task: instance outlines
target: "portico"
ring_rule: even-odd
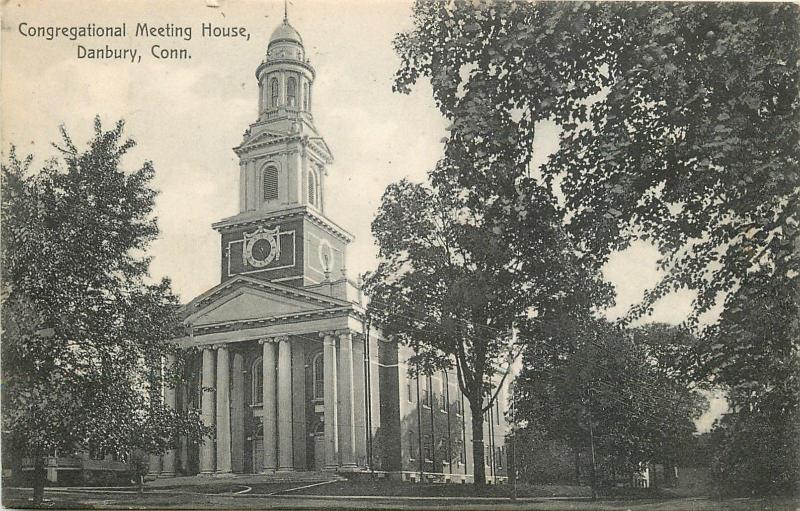
[[[197,382],[177,394],[190,398],[172,399],[173,406],[198,407],[204,423],[215,432],[194,450],[183,442],[162,457],[161,474],[192,473],[192,458],[197,458],[197,471],[201,474],[221,476],[233,473],[262,473],[304,470],[352,471],[366,466],[366,414],[380,415],[377,405],[372,411],[366,409],[366,391],[372,392],[372,403],[378,403],[378,389],[356,384],[354,378],[365,376],[365,367],[371,367],[359,304],[338,298],[244,276],[224,282],[187,305],[186,325],[189,335],[177,341],[180,346],[194,353],[188,369]],[[377,381],[377,343],[373,340],[372,360]],[[327,289],[343,289],[352,283],[337,282]],[[249,311],[253,307],[263,312],[261,317],[252,316]],[[292,314],[283,314],[285,308],[293,310]],[[176,468],[176,459],[185,465]]]

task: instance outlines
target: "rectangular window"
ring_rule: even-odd
[[[457,399],[454,403],[455,414],[460,416],[462,414],[461,401]]]
[[[459,440],[458,444],[460,448],[459,460],[462,465],[466,464],[466,449],[465,445],[461,442]]]
[[[431,462],[433,458],[433,448],[432,439],[431,435],[426,434],[423,438],[423,446],[425,461]]]
[[[500,423],[500,412],[499,399],[496,403],[495,419],[495,423],[499,425]]]
[[[407,398],[408,402],[413,402],[412,384],[409,382],[407,384]]]
[[[502,468],[502,447],[496,447],[495,450],[496,451],[495,456],[495,460],[496,460],[495,464],[497,468]]]
[[[426,408],[430,408],[430,396],[427,388],[422,389],[422,405]]]
[[[440,401],[441,405],[440,409],[446,412],[449,404],[447,401],[447,394],[448,396],[446,385],[446,381],[443,372],[440,383],[441,396],[442,396]]]
[[[416,440],[416,435],[414,431],[409,431],[408,434],[409,453],[409,457],[410,461],[415,461],[417,453]]]

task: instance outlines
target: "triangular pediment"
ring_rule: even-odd
[[[258,319],[285,315],[312,310],[318,308],[306,302],[266,294],[255,290],[245,288],[237,291],[231,296],[227,296],[205,308],[190,322],[196,326],[228,322]]]
[[[243,322],[295,315],[316,311],[322,311],[349,306],[347,302],[309,291],[246,277],[239,276],[211,289],[188,304],[184,309],[186,315],[185,322],[196,328],[206,325],[236,322]]]
[[[287,137],[290,134],[265,130],[260,132],[254,133],[246,138],[237,149],[241,149],[267,142],[276,141]]]

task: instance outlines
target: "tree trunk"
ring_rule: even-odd
[[[45,460],[44,456],[38,455],[34,456],[33,479],[33,496],[34,504],[38,505],[43,502],[45,482],[46,478]]]
[[[483,424],[483,417],[482,404],[479,400],[479,404],[470,403],[472,415],[472,440],[474,485],[481,486],[486,485],[485,470],[484,445]]]

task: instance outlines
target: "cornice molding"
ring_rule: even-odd
[[[352,315],[360,319],[358,312],[350,307],[337,307],[335,308],[314,310],[269,317],[213,323],[195,327],[194,337],[205,335],[211,333],[246,330],[279,323],[294,323],[317,319],[322,319],[335,317]]]
[[[310,64],[306,62],[288,58],[272,58],[269,60],[265,60],[260,63],[255,72],[255,77],[260,80],[262,71],[266,71],[269,67],[290,66],[296,66],[304,69],[310,72],[312,79],[315,79],[316,73],[314,68]]]
[[[258,214],[253,216],[245,215],[238,215],[224,219],[216,223],[212,224],[212,228],[220,232],[226,232],[241,227],[251,226],[261,224],[266,221],[280,221],[305,216],[310,221],[327,232],[348,243],[353,241],[354,236],[326,217],[305,205],[300,205],[289,208]]]

